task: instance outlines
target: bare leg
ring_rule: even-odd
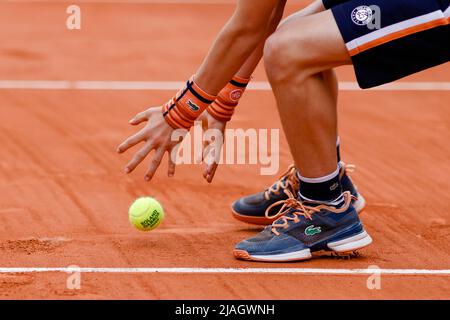
[[[334,75],[330,70],[337,66],[352,63],[331,12],[325,11],[310,16],[289,18],[266,42],[265,53],[266,70],[276,98],[280,115],[288,142],[297,167],[304,177],[322,177],[336,170],[336,141],[337,137],[336,82]]]
[[[255,49],[253,53],[244,64],[236,75],[242,78],[250,78],[260,61],[263,56],[265,42],[268,37],[274,33],[277,28],[279,24],[282,25],[289,20],[287,19],[280,23],[282,18],[285,6],[287,0],[281,0],[278,4],[273,13],[267,29],[267,35],[263,42]],[[298,17],[311,15],[325,10],[321,0],[314,2],[293,15],[290,17]]]
[[[239,259],[273,262],[289,261],[310,259],[314,251],[329,250],[341,253],[360,249],[368,245],[373,241],[364,229],[353,205],[349,192],[343,193],[337,163],[335,150],[337,134],[336,94],[331,85],[334,81],[326,71],[340,65],[350,63],[350,58],[330,10],[310,16],[290,19],[266,42],[265,58],[267,72],[276,97],[279,111],[292,154],[300,172],[300,188],[298,201],[286,199],[277,219],[270,227],[270,234],[266,228],[260,235],[243,241],[236,245],[234,256]],[[306,218],[316,215],[312,220]],[[338,247],[344,243],[346,247]]]

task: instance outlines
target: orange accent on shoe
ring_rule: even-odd
[[[290,165],[285,173],[283,173],[275,184],[274,184],[264,192],[264,196],[268,201],[270,197],[269,193],[273,193],[278,194],[282,191],[286,193],[290,197],[295,198],[295,194],[298,190],[300,182],[297,175],[297,171],[294,165]]]
[[[192,76],[188,82],[187,80],[186,86],[181,90],[168,102],[162,108],[164,117],[169,125],[175,129],[183,128],[188,129],[192,126],[199,115],[214,101],[216,97],[207,93],[203,90],[195,83],[194,76]]]
[[[290,165],[287,170],[279,179],[275,184],[265,191],[264,195],[267,200],[269,199],[269,194],[272,193],[279,194],[282,190],[288,197],[288,199],[295,199],[298,191],[300,182],[297,175],[297,171],[294,165]],[[267,208],[265,212],[265,216],[267,221],[271,221],[271,223],[276,220],[286,212],[278,212],[275,216],[270,216],[271,209],[283,203],[287,200],[281,200],[274,203]]]
[[[243,250],[234,250],[233,253],[234,257],[241,260],[252,260],[251,256],[249,255],[247,251]]]

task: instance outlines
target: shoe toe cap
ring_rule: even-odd
[[[261,215],[261,212],[265,212],[266,206],[262,201],[260,202],[254,202],[256,201],[249,202],[247,198],[245,197],[235,201],[232,205],[232,207],[233,211],[239,214],[243,215],[256,216]]]
[[[235,246],[235,250],[240,250],[245,251],[253,255],[257,254],[264,255],[276,253],[281,253],[288,252],[294,249],[296,250],[300,250],[307,247],[303,243],[296,239],[290,236],[285,234],[281,234],[278,236],[270,232],[269,226],[264,231],[253,237],[244,240],[240,242]]]
[[[256,194],[241,198],[236,201],[232,204],[232,208],[234,212],[240,215],[249,216],[259,217],[264,216],[267,208],[277,201],[282,200],[286,198],[286,194],[281,194],[276,196],[269,199],[266,199],[263,192],[261,192]],[[272,209],[275,211],[282,205]]]

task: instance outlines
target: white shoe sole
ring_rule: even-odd
[[[244,260],[256,261],[267,262],[283,262],[298,261],[310,259],[312,257],[310,249],[305,249],[294,252],[287,253],[274,255],[250,255],[247,251],[243,250],[238,250],[234,250],[234,255],[237,259]]]
[[[372,239],[369,234],[365,231],[363,231],[363,232],[357,235],[341,240],[333,242],[328,243],[327,245],[329,249],[335,252],[341,252],[339,253],[357,250],[367,246],[371,244],[372,243]]]
[[[293,252],[281,254],[273,255],[250,255],[247,251],[243,250],[238,250],[234,250],[234,255],[237,259],[254,261],[269,262],[285,262],[307,260],[311,258],[312,256],[310,249],[305,249]],[[372,239],[365,230],[359,234],[345,239],[333,242],[328,243],[327,245],[330,251],[338,253],[352,252],[365,247],[372,243]]]

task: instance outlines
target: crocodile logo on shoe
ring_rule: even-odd
[[[304,232],[306,235],[311,236],[315,235],[322,232],[321,227],[316,227],[313,225],[311,225],[307,227]]]

